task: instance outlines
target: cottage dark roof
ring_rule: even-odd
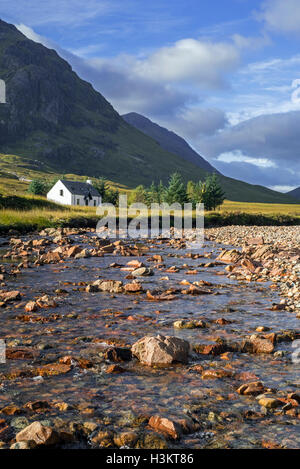
[[[61,180],[61,181],[64,185],[72,194],[76,195],[89,196],[89,194],[94,197],[100,197],[100,195],[97,189],[93,187],[94,186],[90,184],[77,181]]]

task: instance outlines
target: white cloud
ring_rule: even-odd
[[[236,46],[240,49],[259,49],[261,48],[272,44],[272,42],[270,38],[267,34],[263,34],[262,36],[254,37],[246,37],[242,35],[238,34],[233,34],[232,39]]]
[[[136,61],[135,66],[135,73],[141,76],[150,78],[155,81],[174,82],[182,82],[193,83],[211,88],[223,86],[226,74],[236,69],[239,63],[240,56],[238,49],[234,44],[226,43],[213,43],[189,38],[180,40],[170,46],[161,48],[148,57]]]
[[[264,21],[269,29],[283,33],[293,33],[300,34],[300,4],[299,0],[267,0],[263,3],[263,7],[261,13],[257,16]]]
[[[266,158],[255,158],[244,155],[242,151],[238,150],[234,150],[236,151],[229,152],[225,152],[219,155],[217,159],[217,161],[219,161],[227,163],[238,162],[242,162],[246,163],[263,168],[265,168],[278,167],[275,163],[270,160]]]
[[[286,193],[291,191],[297,188],[296,186],[280,185],[276,185],[274,186],[270,186],[269,188],[276,191]]]
[[[36,33],[33,29],[26,25],[22,23],[20,24],[16,24],[16,28],[22,33],[29,39],[35,42],[40,43],[46,47],[50,48],[54,46],[56,46],[53,42],[42,36]]]

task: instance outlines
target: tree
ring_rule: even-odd
[[[206,201],[208,207],[207,210],[216,210],[216,208],[223,204],[223,203],[225,199],[225,194],[219,182],[217,175],[215,173],[211,175],[206,179],[207,200]]]
[[[200,182],[189,184],[188,190],[188,194],[189,200],[192,204],[194,209],[195,209],[197,204],[200,203],[204,203],[202,204],[206,205],[207,194],[206,183],[204,182],[198,181]]]
[[[136,203],[143,203],[147,205],[149,205],[149,200],[148,193],[144,186],[142,185],[140,185],[135,188],[130,195],[129,199],[129,203],[131,204]]]
[[[185,185],[180,174],[178,173],[173,173],[169,179],[169,183],[164,192],[163,201],[171,205],[171,204],[176,203],[183,204],[188,201]]]
[[[161,204],[161,203],[163,200],[163,196],[165,189],[164,185],[163,184],[161,180],[157,187],[153,181],[147,192],[148,205],[155,203]]]
[[[93,185],[98,191],[102,199],[103,202],[105,198],[105,196],[106,191],[108,191],[108,184],[106,179],[102,177],[103,178],[99,178]]]
[[[116,206],[118,205],[119,193],[119,191],[118,190],[110,189],[106,189],[102,201],[104,203],[110,203]]]
[[[47,185],[44,181],[37,179],[33,179],[30,184],[28,188],[28,192],[35,195],[46,195],[48,190],[48,186]]]
[[[187,191],[190,202],[192,202],[194,209],[197,203],[203,203],[206,210],[214,210],[223,203],[224,199],[224,193],[220,185],[216,174],[208,176],[204,182],[200,181],[197,183],[189,182],[187,187]]]
[[[194,181],[188,181],[187,186],[187,196],[190,201],[192,201],[193,197],[194,197],[195,187],[196,185]]]

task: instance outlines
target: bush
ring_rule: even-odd
[[[44,181],[37,179],[33,179],[35,180],[32,180],[28,188],[28,192],[34,195],[41,195],[45,196],[47,194],[48,190],[48,186]]]

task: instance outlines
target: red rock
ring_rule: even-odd
[[[131,293],[135,293],[144,291],[143,290],[142,285],[138,283],[129,283],[124,286],[125,291]]]
[[[232,250],[226,250],[221,253],[217,258],[217,262],[219,260],[225,263],[236,263],[239,259],[241,255],[242,254],[238,251],[234,249]]]
[[[232,321],[227,320],[223,318],[220,318],[214,321],[216,324],[223,325],[227,325],[232,323]]]
[[[258,381],[256,382],[255,382],[244,384],[237,389],[237,393],[241,395],[253,395],[253,396],[262,394],[263,393],[265,389],[262,383]]]
[[[6,359],[9,360],[29,360],[34,359],[37,353],[36,351],[31,350],[27,348],[6,348]]]
[[[36,444],[40,446],[50,446],[58,443],[59,439],[57,432],[50,428],[43,425],[39,422],[36,421],[19,432],[16,436],[16,442],[27,441],[35,441]]]
[[[47,295],[44,295],[44,296],[37,299],[36,302],[37,306],[41,308],[53,308],[57,307],[57,306],[56,302]]]
[[[111,374],[118,374],[126,372],[126,370],[120,366],[115,364],[114,365],[110,365],[106,370],[106,373]]]
[[[152,416],[149,421],[149,426],[155,430],[158,431],[162,432],[170,437],[175,440],[179,439],[181,435],[181,429],[180,425],[176,422],[166,418],[163,418],[159,416]]]
[[[37,302],[32,301],[28,302],[25,306],[25,311],[28,312],[33,312],[37,310],[38,308],[37,304],[35,303]]]
[[[48,364],[41,367],[36,371],[38,371],[38,375],[43,376],[49,376],[63,374],[67,373],[71,370],[71,366],[69,365],[54,363],[52,364]]]
[[[272,342],[266,339],[256,338],[252,340],[251,341],[253,345],[253,349],[254,353],[264,353],[268,354],[273,353],[274,349],[274,346]]]
[[[11,416],[16,415],[21,413],[21,409],[18,407],[12,404],[7,406],[3,408],[2,408],[0,412],[3,414]]]
[[[275,443],[271,441],[269,441],[263,440],[262,443],[262,447],[266,449],[274,450],[278,449],[282,449],[282,447],[276,443]]]
[[[243,267],[248,270],[252,272],[254,272],[256,267],[254,265],[250,260],[245,258],[241,262],[242,267]]]
[[[51,252],[51,251],[46,254],[42,255],[39,259],[40,262],[48,264],[49,263],[57,263],[61,261],[62,259],[62,257],[60,253],[58,252]]]
[[[206,355],[210,355],[217,356],[222,354],[226,352],[226,347],[222,344],[211,344],[213,345],[208,345],[204,346],[201,352],[202,354]]]
[[[1,291],[0,294],[0,300],[6,303],[12,301],[20,300],[21,298],[20,292],[18,291],[13,291],[5,292]]]
[[[73,246],[67,250],[66,255],[69,258],[74,257],[82,251],[81,247],[77,245],[76,245],[74,246]]]

